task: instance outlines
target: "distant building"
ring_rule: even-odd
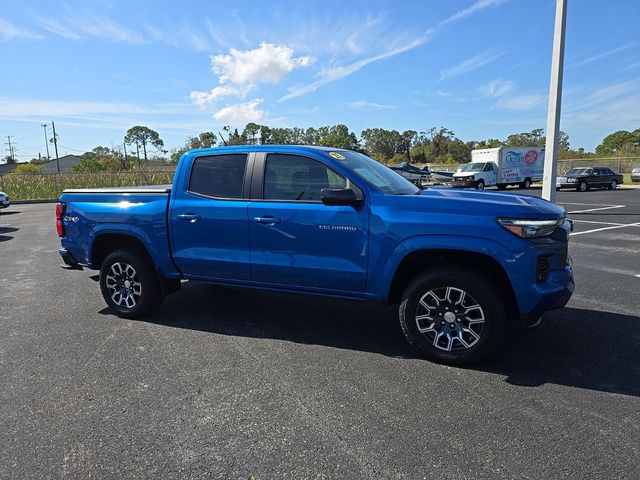
[[[15,170],[17,164],[9,163],[3,163],[5,164],[0,164],[0,176],[9,174]]]
[[[67,173],[72,172],[72,166],[81,161],[81,157],[77,155],[64,155],[66,156],[59,157],[60,173]],[[47,161],[38,163],[38,165],[42,167],[44,173],[58,173],[57,164],[55,158]],[[0,175],[6,175],[14,171],[18,165],[23,163],[11,164],[7,163],[5,164],[0,164]]]
[[[72,171],[72,166],[81,161],[81,157],[77,155],[64,155],[66,156],[59,157],[60,173],[67,173]],[[57,163],[55,159],[53,159],[46,162],[40,164],[43,168],[43,173],[57,173]]]

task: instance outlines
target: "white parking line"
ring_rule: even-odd
[[[614,222],[605,222],[588,220],[576,219],[571,219],[572,222],[585,223],[595,224],[610,225],[622,226],[627,224],[618,223]]]
[[[580,235],[588,233],[592,233],[602,231],[616,229],[636,226],[640,226],[640,222],[637,223],[625,224],[624,224],[605,227],[585,231],[577,232],[573,232],[569,235],[571,236]]]
[[[626,207],[626,205],[614,205],[610,206],[603,206],[596,208],[580,210],[572,211],[567,212],[568,214],[583,213],[598,211],[622,208]]]

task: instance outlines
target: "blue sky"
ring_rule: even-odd
[[[345,123],[357,132],[369,127],[424,130],[443,124],[462,139],[505,138],[508,134],[545,126],[555,0],[522,0],[268,1],[71,1],[67,2],[27,1],[3,3],[0,16],[0,137],[13,136],[21,162],[45,152],[42,123],[56,122],[61,154],[82,152],[97,145],[118,146],[128,127],[141,123],[158,131],[169,149],[183,143],[186,136],[228,125],[240,128],[249,121],[275,126],[304,127]],[[640,4],[637,0],[570,0],[568,10],[562,128],[570,135],[571,145],[592,150],[606,134],[619,130],[640,128],[640,38],[637,32]]]

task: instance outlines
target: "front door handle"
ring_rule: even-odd
[[[198,221],[201,217],[200,215],[196,214],[188,213],[184,213],[186,214],[180,214],[178,215],[178,219],[190,222],[190,223],[194,223]]]
[[[281,222],[282,221],[278,218],[271,216],[266,216],[262,217],[254,217],[254,221],[261,224],[269,225],[273,225]]]

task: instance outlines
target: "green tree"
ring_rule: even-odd
[[[164,143],[160,138],[158,132],[144,126],[134,126],[128,130],[124,142],[130,145],[142,146],[145,161],[148,161],[147,152],[147,145],[150,145],[163,152]]]
[[[637,153],[640,148],[640,129],[638,129],[633,132],[622,130],[613,133],[604,138],[601,144],[596,147],[596,153],[602,155],[607,155],[616,154],[620,155],[633,154]]]
[[[321,127],[318,130],[318,137],[315,145],[354,150],[359,152],[360,148],[359,141],[354,133],[349,131],[348,127],[343,124],[336,124],[338,125]]]
[[[196,136],[189,136],[183,146],[172,151],[170,157],[170,162],[176,165],[181,155],[190,150],[204,148],[209,148],[214,147],[217,143],[217,139],[215,133],[209,131],[203,132]]]

